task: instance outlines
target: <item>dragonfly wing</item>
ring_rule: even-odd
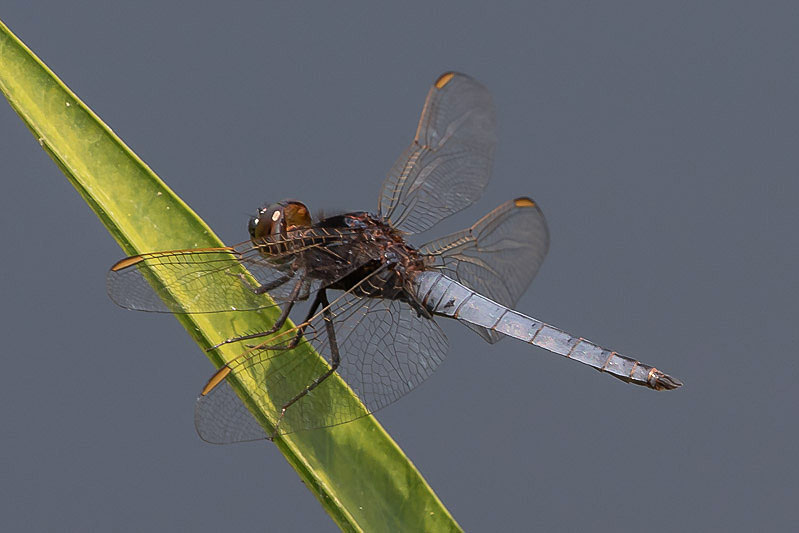
[[[424,231],[448,216],[470,205],[479,198],[490,177],[496,138],[496,124],[495,111],[489,91],[480,83],[464,74],[449,72],[439,77],[429,91],[420,119],[414,140],[393,166],[383,184],[379,200],[379,214],[390,221],[394,227],[410,233]]]
[[[109,295],[114,302],[123,307],[136,310],[177,313],[197,313],[227,311],[238,309],[252,309],[272,305],[267,298],[257,295],[238,277],[245,274],[244,259],[234,248],[208,248],[143,254],[124,259],[112,267],[107,276],[107,288]],[[279,281],[286,275],[263,264],[261,275],[267,274],[274,281]]]
[[[432,241],[421,247],[420,252],[432,258],[434,266],[443,273],[479,293],[507,307],[514,307],[538,271],[546,255],[549,245],[549,234],[543,213],[534,201],[528,198],[518,198],[502,204],[479,220],[469,228]],[[483,327],[466,324],[489,342],[497,342],[502,336]]]
[[[122,307],[135,310],[170,313],[206,313],[258,309],[272,306],[295,298],[293,291],[298,282],[302,283],[297,299],[302,299],[329,283],[335,282],[359,267],[370,258],[363,256],[360,261],[353,261],[344,268],[339,264],[330,279],[308,279],[304,266],[298,263],[299,257],[309,257],[307,242],[314,241],[314,247],[321,250],[329,243],[345,234],[326,229],[322,233],[313,237],[276,237],[268,241],[264,239],[261,247],[269,247],[268,259],[249,241],[232,247],[179,250],[141,254],[121,260],[111,268],[107,276],[107,290],[112,300]],[[261,292],[269,292],[266,298]]]
[[[199,397],[195,409],[195,426],[198,434],[204,441],[214,444],[223,444],[261,440],[268,437],[264,430],[234,391],[228,382],[224,380],[207,395]]]
[[[350,292],[342,294],[328,307],[336,338],[332,342],[326,331],[324,313],[320,312],[312,319],[304,337],[324,360],[307,350],[255,349],[228,365],[232,370],[226,377],[260,384],[252,400],[275,422],[282,406],[289,402],[331,368],[337,352],[339,359],[337,372],[360,399],[343,397],[328,378],[288,408],[280,422],[279,433],[289,433],[301,430],[342,424],[374,412],[390,404],[417,386],[429,376],[445,357],[448,345],[445,335],[434,321],[420,316],[405,303],[394,300],[360,298]],[[218,395],[215,389],[198,399],[195,417],[198,429],[203,428],[202,438],[214,442],[233,442],[237,440],[249,440],[251,424],[242,428],[230,427],[240,416],[230,414],[247,411],[240,399],[225,392]],[[230,406],[231,399],[238,403],[235,408]]]
[[[347,296],[335,321],[336,329],[336,339],[341,358],[337,372],[357,395],[371,414],[397,400],[415,388],[430,376],[447,355],[448,343],[445,334],[433,320],[422,317],[406,303],[397,300],[377,299],[357,299],[363,301],[354,301],[351,296]],[[352,411],[333,409],[318,418],[325,425],[333,425],[347,422],[361,415]],[[314,344],[323,355],[331,352],[330,339],[326,335]],[[301,420],[297,413],[295,420]]]

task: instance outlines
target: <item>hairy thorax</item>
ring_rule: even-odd
[[[357,296],[402,299],[409,286],[408,280],[411,273],[425,268],[425,260],[416,249],[405,242],[403,234],[369,213],[363,212],[353,212],[326,218],[302,232],[306,239],[325,241],[324,246],[306,245],[300,256],[301,258],[296,267],[305,268],[309,276],[329,283],[328,288],[340,290],[353,290]]]

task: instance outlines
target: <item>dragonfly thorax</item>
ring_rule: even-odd
[[[425,268],[424,260],[416,249],[405,242],[403,234],[372,214],[365,212],[352,212],[325,218],[313,226],[309,231],[320,231],[338,234],[337,242],[329,242],[324,248],[309,250],[305,264],[309,270],[309,275],[328,280],[330,289],[347,290],[354,289],[358,295],[391,299],[401,299],[409,286],[408,277],[410,272]]]

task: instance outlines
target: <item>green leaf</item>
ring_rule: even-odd
[[[0,89],[44,149],[49,154],[127,254],[181,248],[222,246],[221,242],[200,218],[18,39],[0,21]],[[460,528],[417,470],[373,417],[369,416],[334,428],[299,432],[278,438],[276,445],[333,519],[343,530],[388,531],[456,531]],[[266,330],[276,317],[276,309],[262,311],[178,316],[179,320],[203,349],[243,331]],[[346,384],[336,376],[330,387],[336,402],[358,402]],[[243,379],[233,385],[243,398],[256,398],[265,394],[253,380]],[[237,355],[235,348],[226,347],[208,355],[218,367]],[[257,419],[268,425],[270,414],[265,411],[253,411]],[[306,345],[297,350],[312,350]]]

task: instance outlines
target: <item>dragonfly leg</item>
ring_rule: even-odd
[[[294,304],[297,299],[304,280],[300,277],[295,284],[289,296],[288,301],[282,310],[279,317],[272,327],[265,331],[247,335],[230,338],[223,341],[211,347],[206,351],[211,351],[223,345],[235,342],[268,336],[278,331],[285,323],[289,316]],[[262,284],[261,288],[267,286]],[[259,287],[254,290],[259,290]]]
[[[326,295],[321,294],[321,290],[317,294],[305,320],[297,329],[297,333],[294,336],[291,341],[283,345],[261,346],[263,345],[247,346],[251,349],[268,350],[291,350],[297,346],[312,318],[324,300],[326,308],[330,305],[327,302]],[[209,380],[203,389],[201,395],[204,396],[212,390],[222,381],[226,378],[233,368],[230,364],[226,364],[219,369]]]
[[[271,282],[259,285],[253,285],[244,274],[240,273],[236,275],[248,289],[255,294],[261,295],[282,285],[291,279],[292,276],[286,274]]]
[[[319,291],[312,304],[308,312],[304,321],[297,327],[297,331],[293,338],[286,344],[270,345],[247,345],[247,348],[253,349],[270,350],[290,350],[295,348],[299,343],[312,318],[313,318],[322,302],[321,291]],[[246,341],[246,338],[241,339]]]
[[[308,385],[305,389],[295,396],[282,406],[281,412],[275,425],[274,431],[269,440],[273,441],[278,433],[280,424],[288,408],[308,394],[336,371],[340,363],[340,355],[335,334],[335,329],[333,325],[333,318],[327,298],[325,289],[321,289],[317,295],[317,299],[323,306],[323,318],[329,342],[331,357],[330,368]]]

